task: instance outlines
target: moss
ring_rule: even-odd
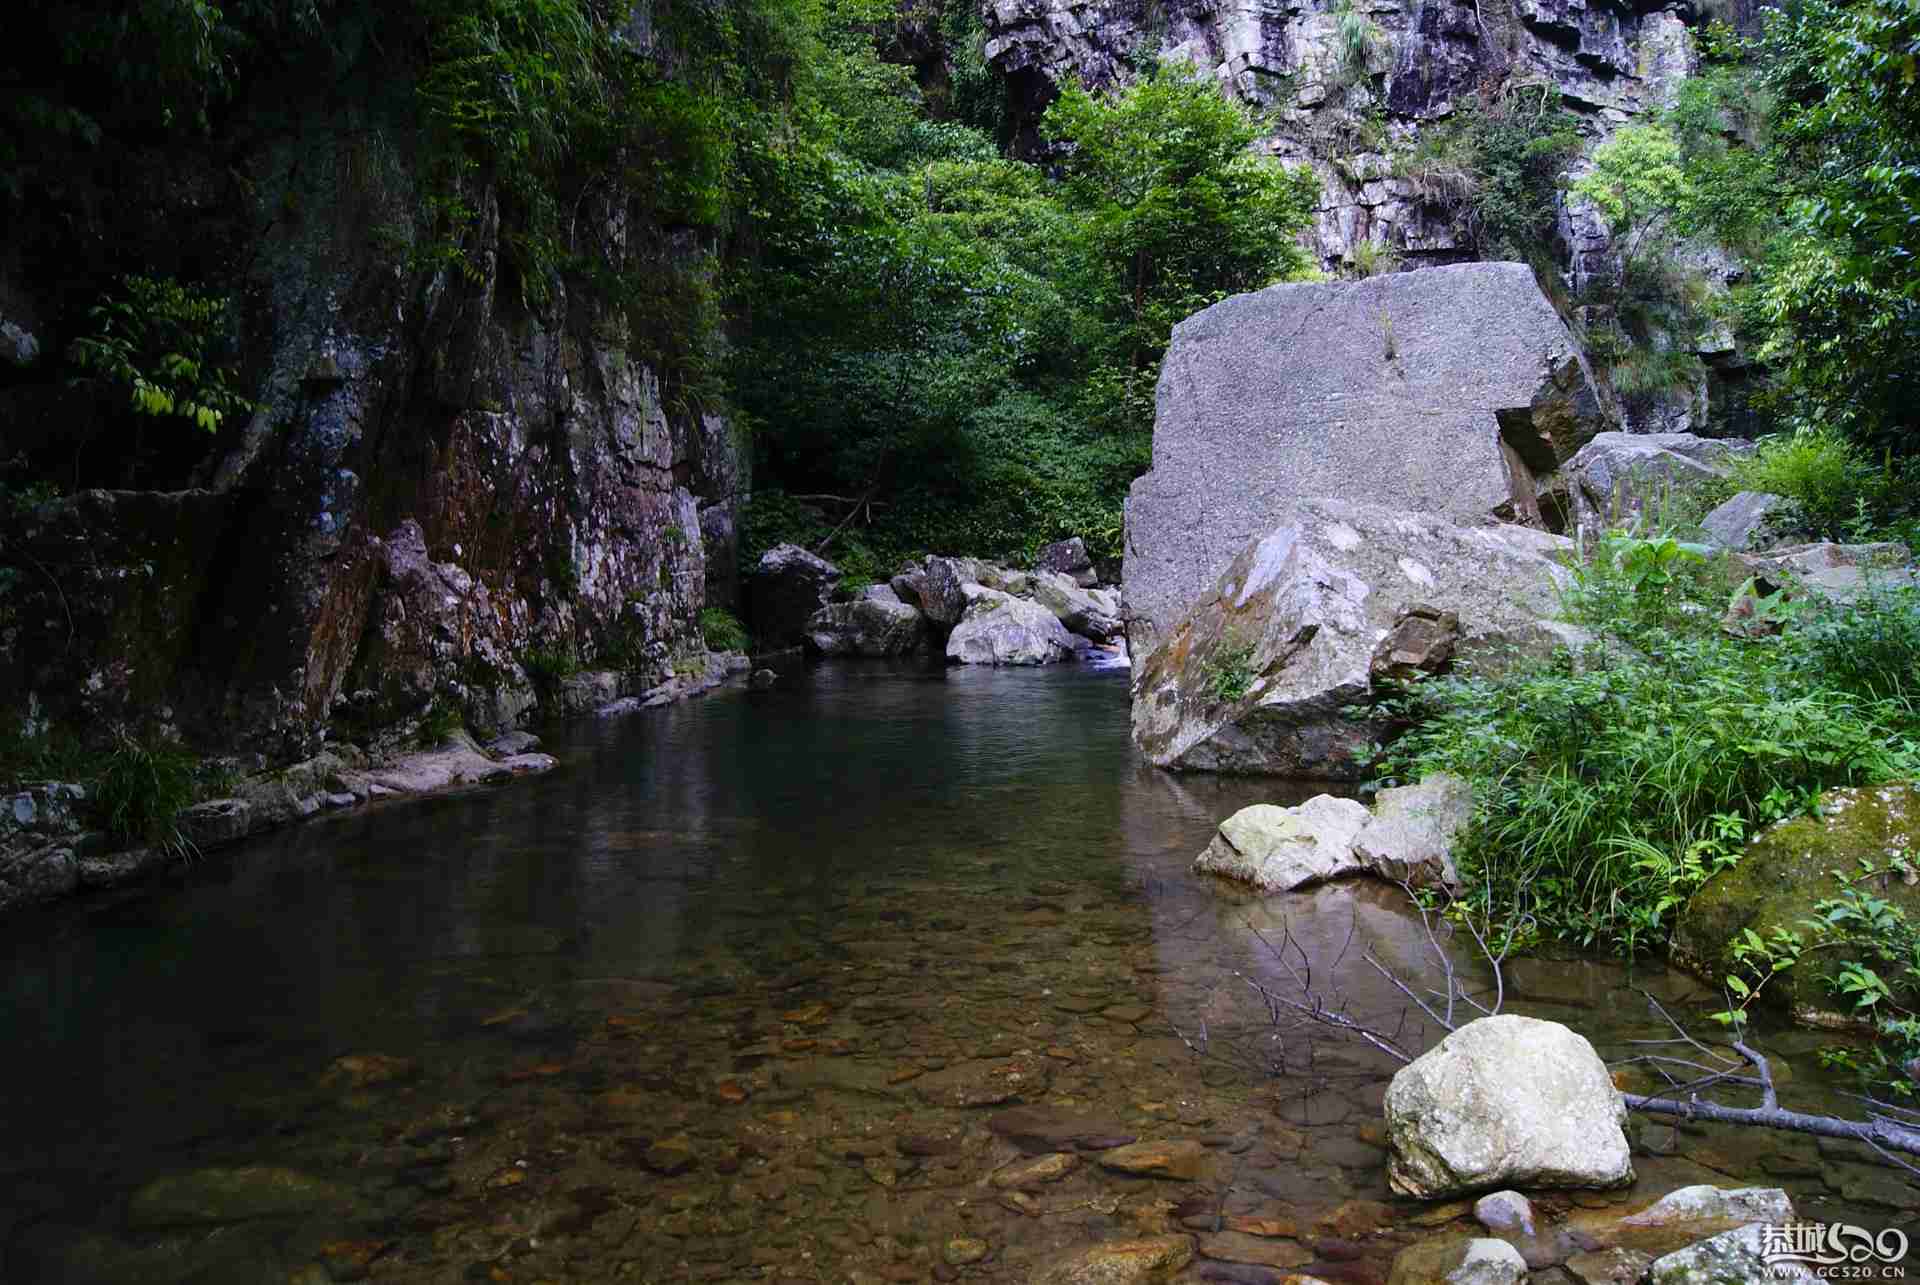
[[[1913,848],[1920,833],[1920,787],[1907,784],[1836,789],[1821,796],[1819,815],[1793,819],[1764,831],[1749,843],[1738,865],[1711,878],[1689,901],[1676,926],[1672,950],[1676,961],[1718,984],[1734,969],[1730,945],[1748,928],[1765,938],[1777,927],[1807,935],[1803,921],[1811,917],[1816,905],[1842,892],[1834,871],[1854,871],[1862,859],[1883,866],[1890,855]],[[1832,962],[1809,960],[1768,986],[1767,997],[1810,1019],[1835,1010],[1824,983]],[[1870,889],[1920,921],[1920,887],[1887,877]]]

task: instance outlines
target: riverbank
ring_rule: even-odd
[[[552,770],[557,760],[538,751],[539,738],[525,731],[507,731],[481,745],[463,728],[454,728],[426,748],[399,748],[390,736],[369,738],[365,747],[344,741],[298,763],[237,778],[227,795],[202,801],[178,812],[170,841],[140,845],[115,844],[108,833],[91,825],[87,785],[75,782],[24,783],[0,800],[0,914],[78,894],[133,884],[266,832],[344,810],[425,797]],[[624,675],[611,671],[576,674],[557,686],[541,707],[548,718],[617,716],[702,695],[749,670],[750,660],[742,653],[707,653],[701,663],[641,692],[627,692]]]

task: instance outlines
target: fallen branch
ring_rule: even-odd
[[[1920,1155],[1920,1112],[1852,1094],[1870,1107],[1863,1121],[1781,1107],[1768,1057],[1739,1039],[1730,1044],[1737,1061],[1695,1039],[1649,992],[1640,991],[1651,1007],[1676,1033],[1671,1039],[1631,1041],[1638,1046],[1690,1048],[1702,1059],[1645,1053],[1611,1064],[1648,1066],[1666,1080],[1670,1096],[1621,1093],[1628,1110],[1683,1119],[1765,1128],[1861,1142],[1897,1168],[1920,1176],[1920,1168],[1893,1153]],[[1493,973],[1492,1004],[1483,1004],[1461,984],[1453,961],[1435,929],[1431,912],[1406,884],[1402,885],[1419,908],[1428,941],[1435,955],[1445,988],[1426,988],[1425,995],[1367,951],[1361,959],[1410,1002],[1398,1029],[1391,1033],[1353,1017],[1349,1002],[1336,993],[1331,999],[1315,987],[1306,953],[1294,940],[1288,923],[1279,946],[1249,922],[1247,927],[1278,962],[1300,992],[1300,999],[1276,993],[1251,978],[1242,978],[1260,997],[1276,1027],[1288,1016],[1361,1040],[1404,1066],[1417,1056],[1404,1041],[1406,1018],[1414,1008],[1446,1032],[1457,1030],[1456,1003],[1463,1003],[1486,1017],[1498,1012],[1505,995],[1503,965],[1515,937],[1511,927],[1496,951],[1469,918],[1464,924]],[[1759,1105],[1737,1106],[1699,1097],[1714,1087],[1758,1090]],[[1671,1072],[1676,1066],[1698,1074],[1683,1082]]]

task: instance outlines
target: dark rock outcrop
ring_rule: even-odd
[[[749,626],[761,649],[779,649],[805,644],[815,615],[828,604],[842,576],[837,567],[796,545],[783,543],[766,551],[749,575],[746,587]]]

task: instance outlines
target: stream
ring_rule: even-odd
[[[1264,780],[1175,777],[1144,766],[1128,743],[1125,669],[951,670],[873,661],[795,669],[771,692],[728,690],[678,706],[540,729],[561,767],[545,777],[324,819],[203,860],[160,884],[9,919],[0,954],[7,1074],[0,1078],[0,1279],[7,1282],[650,1281],[1028,1281],[1057,1256],[1093,1243],[1184,1230],[1212,1234],[1178,1280],[1279,1281],[1289,1269],[1349,1282],[1385,1281],[1394,1253],[1416,1238],[1463,1231],[1462,1210],[1396,1201],[1387,1189],[1379,1104],[1394,1064],[1365,1047],[1272,1019],[1253,987],[1288,988],[1287,952],[1366,1018],[1422,1048],[1437,1038],[1359,958],[1364,950],[1414,976],[1431,962],[1421,921],[1397,890],[1360,882],[1261,901],[1188,872],[1219,820],[1249,802],[1296,802],[1315,791]],[[1920,1194],[1852,1143],[1635,1119],[1635,1189],[1542,1197],[1547,1211],[1642,1202],[1687,1183],[1784,1185],[1805,1217],[1916,1232]],[[1508,968],[1508,1009],[1568,1022],[1612,1059],[1663,1030],[1639,987],[1710,1033],[1715,994],[1679,973],[1607,962],[1518,960]],[[1809,1110],[1846,1108],[1815,1059],[1817,1032],[1761,1032],[1788,1077],[1782,1096]],[[1092,1153],[1130,1139],[1171,1144],[1157,1172],[1111,1171]]]

